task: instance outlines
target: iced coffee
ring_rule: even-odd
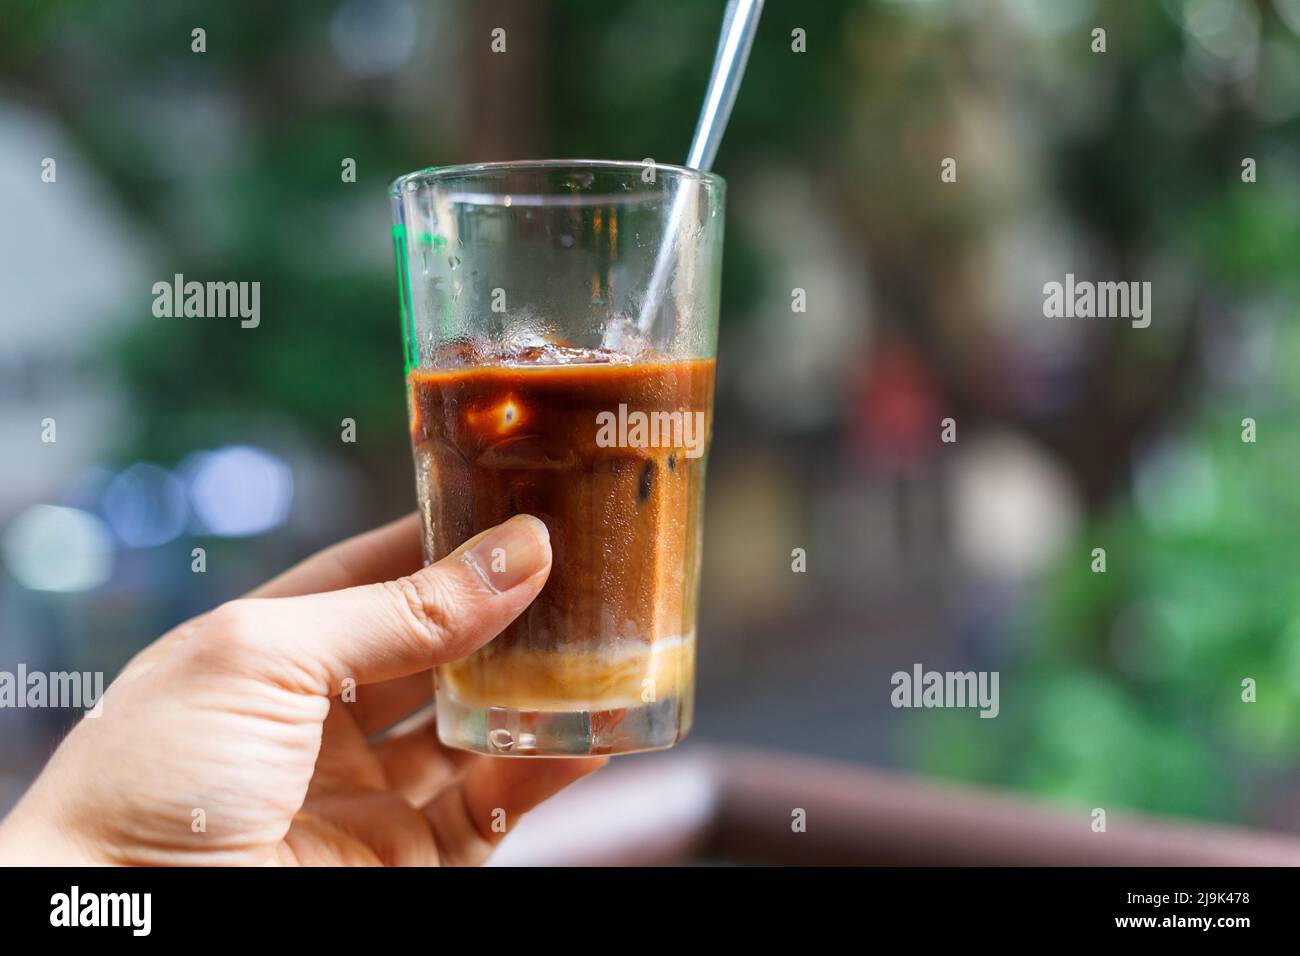
[[[390,187],[406,384],[427,559],[438,560],[480,532],[524,512],[547,524],[553,556],[551,574],[537,597],[500,635],[467,658],[439,667],[435,676],[438,739],[447,746],[508,758],[626,753],[670,747],[692,724],[704,476],[711,433],[726,184],[714,174],[649,161],[539,160],[432,168],[400,176]]]
[[[468,658],[438,669],[439,712],[452,721],[483,713],[487,746],[504,753],[524,753],[539,746],[537,735],[558,719],[588,723],[586,752],[623,749],[620,731],[633,733],[640,749],[670,745],[686,733],[691,722],[703,480],[714,384],[714,360],[671,360],[547,344],[462,365],[444,355],[440,369],[410,373],[411,418],[427,556],[435,561],[474,535],[517,514],[528,513],[546,522],[553,551],[552,573],[537,599],[504,633]],[[489,727],[494,709],[504,722]]]

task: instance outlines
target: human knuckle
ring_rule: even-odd
[[[431,644],[444,643],[454,631],[454,602],[447,588],[433,575],[417,574],[398,579],[390,584],[398,608],[409,628],[422,643]]]
[[[260,646],[263,637],[259,611],[254,600],[240,599],[220,605],[205,617],[195,636],[199,649],[215,653],[222,657],[255,651]]]

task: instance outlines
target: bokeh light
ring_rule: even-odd
[[[188,507],[183,483],[168,471],[156,465],[141,462],[132,465],[112,480],[105,491],[101,503],[103,515],[120,542],[129,547],[153,547],[173,540],[184,531],[188,517]]]
[[[61,592],[85,591],[103,584],[112,574],[114,548],[108,528],[98,517],[78,509],[46,505],[36,505],[21,513],[5,531],[0,541],[0,551],[11,574],[23,585],[34,590]]]
[[[378,76],[395,72],[406,63],[414,50],[418,32],[416,12],[409,0],[345,0],[337,9],[331,21],[329,37],[337,55],[349,72],[358,77]]]
[[[219,536],[248,536],[262,533],[278,526],[286,519],[293,497],[292,471],[285,462],[270,453],[248,446],[233,446],[210,452],[200,453],[188,459],[181,469],[188,475],[190,501],[202,532]]]

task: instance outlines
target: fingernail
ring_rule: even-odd
[[[545,568],[550,559],[549,533],[544,523],[531,515],[520,514],[489,531],[475,546],[465,553],[464,558],[492,590],[500,593],[514,588]]]

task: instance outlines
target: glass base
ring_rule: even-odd
[[[675,695],[634,707],[600,711],[545,711],[467,705],[441,690],[437,695],[437,730],[440,741],[446,746],[492,756],[529,757],[562,757],[622,754],[667,749],[685,737],[690,728],[692,700]]]

